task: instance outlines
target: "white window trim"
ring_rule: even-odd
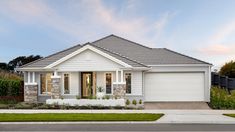
[[[104,72],[104,83],[105,95],[113,95],[113,73],[111,72]],[[111,93],[106,93],[106,74],[109,73],[111,74]]]
[[[131,74],[131,93],[126,93],[126,95],[132,95],[132,91],[133,89],[132,88],[133,84],[132,80],[133,76],[132,72],[127,72],[126,71],[123,75],[125,79],[125,83],[127,83],[126,80],[126,76],[125,78],[126,74],[130,74],[129,73]]]
[[[41,94],[41,74],[48,74],[46,73],[39,73],[39,86],[38,84],[39,87],[38,92],[38,96],[51,96],[51,92],[47,92],[44,94]],[[47,79],[46,81],[46,91],[47,91]],[[49,75],[51,73],[53,76],[53,74],[54,73],[49,72]]]
[[[72,94],[71,93],[71,73],[66,73],[68,72],[64,73],[61,74],[63,74],[62,77],[63,78],[62,81],[62,90],[60,91],[62,91],[61,95],[74,95]],[[64,74],[68,74],[69,76],[69,94],[65,94],[64,91]]]

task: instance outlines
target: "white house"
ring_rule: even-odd
[[[46,101],[46,99],[57,99],[61,97],[66,98],[76,98],[76,96],[80,96],[82,98],[86,98],[89,96],[96,96],[97,90],[95,89],[99,86],[104,88],[105,94],[109,95],[113,95],[115,91],[122,89],[125,91],[125,98],[136,99],[141,99],[145,102],[210,102],[211,64],[164,48],[150,48],[125,39],[114,35],[111,35],[96,41],[82,45],[78,45],[51,55],[18,68],[19,71],[24,71],[25,91],[25,101]]]

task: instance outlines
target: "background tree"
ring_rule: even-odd
[[[0,63],[0,69],[11,71],[15,70],[13,69],[15,68],[26,64],[39,59],[43,57],[39,55],[31,55],[29,56],[21,56],[17,57],[14,59],[10,61],[9,62],[7,65],[7,67],[4,63]]]
[[[231,61],[226,63],[225,63],[220,70],[219,74],[222,75],[227,76],[231,78],[235,78],[235,61]]]
[[[0,63],[0,69],[4,70],[8,70],[8,64],[6,63]]]

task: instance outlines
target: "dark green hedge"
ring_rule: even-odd
[[[21,81],[17,80],[12,80],[0,79],[0,96],[18,96],[20,92],[21,85]]]

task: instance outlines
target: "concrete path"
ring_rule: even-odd
[[[159,123],[173,123],[190,124],[235,124],[235,118],[230,117],[222,115],[225,113],[234,113],[235,111],[227,111],[221,110],[223,111],[204,110],[185,110],[183,111],[165,111],[164,113],[165,115],[156,122]]]
[[[147,122],[150,123],[173,123],[194,124],[235,124],[235,118],[224,116],[221,114],[228,113],[235,113],[235,110],[0,110],[0,113],[164,113],[165,115],[161,118],[155,122]],[[126,122],[126,123],[130,123],[130,122]],[[133,122],[131,122],[131,123],[135,123]]]

